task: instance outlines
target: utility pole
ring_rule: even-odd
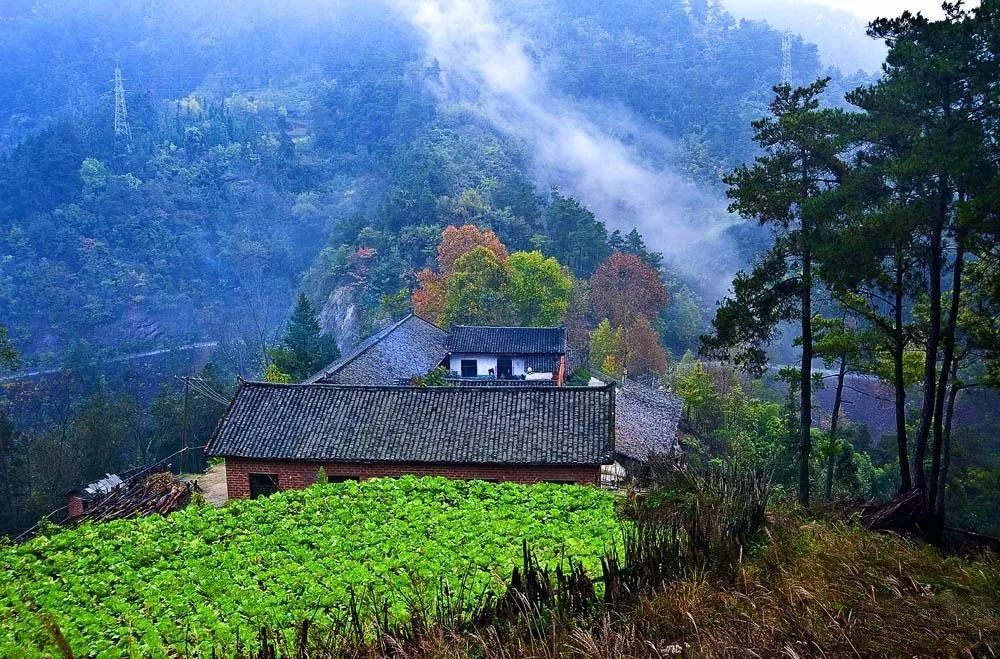
[[[128,122],[126,101],[124,87],[120,67],[117,61],[116,62],[113,81],[114,85],[115,108],[114,119],[114,130],[116,145],[120,141],[124,142],[126,151],[131,154],[132,146],[132,136]]]
[[[792,34],[790,30],[785,30],[782,36],[781,47],[782,60],[781,65],[780,80],[781,84],[791,84],[792,71],[791,60]]]
[[[189,385],[189,381],[187,377],[183,378],[184,384],[184,394],[181,433],[180,473],[185,473],[187,464],[188,435]]]

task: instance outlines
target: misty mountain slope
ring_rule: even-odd
[[[738,17],[767,22],[779,29],[788,29],[817,45],[821,60],[826,64],[850,73],[860,69],[873,74],[879,70],[886,54],[886,47],[881,43],[866,36],[866,21],[853,14],[816,3],[797,0],[725,0],[724,7]]]
[[[471,221],[493,227],[512,248],[540,247],[560,259],[564,248],[544,228],[553,188],[578,199],[612,230],[639,229],[652,248],[666,252],[689,317],[718,292],[722,274],[741,264],[749,244],[730,242],[718,175],[752,155],[747,124],[762,112],[778,68],[780,35],[760,24],[740,23],[716,9],[694,10],[686,3],[639,0],[626,13],[606,3],[446,2],[400,0],[392,3],[225,3],[214,12],[195,2],[115,3],[109,0],[90,3],[39,3],[0,22],[4,52],[12,56],[0,82],[8,152],[0,161],[0,308],[22,352],[30,358],[57,356],[76,345],[107,351],[199,338],[261,343],[279,323],[299,285],[323,303],[332,330],[349,310],[358,320],[348,333],[361,332],[384,297],[412,286],[414,271],[431,264],[441,226]],[[126,77],[133,141],[131,153],[113,134],[108,80],[117,58]],[[815,50],[804,46],[796,74],[807,79],[819,71]],[[25,56],[39,40],[54,44],[45,58]]]

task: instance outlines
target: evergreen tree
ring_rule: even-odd
[[[16,475],[14,467],[15,435],[9,418],[6,406],[0,402],[0,534],[13,529],[15,522],[15,497],[14,484]]]
[[[886,40],[890,47],[885,74],[876,85],[855,91],[850,99],[872,117],[872,141],[883,144],[891,136],[891,148],[886,154],[889,187],[906,189],[921,264],[921,296],[927,303],[926,327],[922,328],[924,355],[922,406],[914,442],[912,470],[914,486],[925,492],[929,510],[935,507],[938,496],[945,430],[945,408],[956,355],[956,339],[966,285],[966,268],[995,238],[996,212],[991,201],[997,183],[996,100],[992,91],[1000,74],[996,56],[998,11],[994,2],[969,13],[959,4],[947,7],[945,20],[931,21],[924,16],[907,13],[896,19],[877,19],[868,30],[872,36]]]
[[[0,370],[17,368],[18,362],[17,354],[12,344],[8,338],[6,326],[0,325]]]
[[[713,322],[713,335],[705,338],[704,349],[709,353],[735,356],[737,362],[759,373],[766,364],[765,346],[775,338],[779,321],[798,320],[801,343],[798,390],[799,477],[798,490],[799,501],[807,506],[810,499],[810,474],[812,397],[813,313],[815,249],[823,233],[822,229],[828,213],[823,197],[847,172],[841,156],[848,142],[848,117],[841,111],[819,109],[819,99],[829,80],[824,78],[807,87],[794,89],[786,84],[777,86],[770,116],[754,122],[755,140],[764,151],[752,166],[741,166],[725,179],[732,202],[729,209],[772,228],[776,241],[750,274],[740,273],[734,282],[733,295],[722,303]]]
[[[281,344],[269,351],[273,364],[279,372],[288,376],[294,381],[301,381],[338,358],[340,353],[335,340],[332,336],[324,335],[313,306],[304,293],[300,293],[292,316],[287,325]]]
[[[575,276],[585,278],[589,277],[600,263],[609,255],[608,236],[605,226],[588,210],[575,199],[561,196],[554,192],[552,202],[546,212],[546,243],[544,251],[569,266]]]

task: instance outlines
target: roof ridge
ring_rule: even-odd
[[[411,463],[582,465],[596,466],[610,460],[614,445],[614,391],[610,389],[507,388],[503,387],[476,388],[306,384],[245,382],[210,442],[210,454],[251,459],[312,460],[350,463],[380,461]]]
[[[447,333],[448,329],[440,326],[436,323],[411,309],[408,315],[412,316],[437,329]]]

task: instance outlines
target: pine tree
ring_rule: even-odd
[[[850,136],[850,119],[841,111],[819,110],[819,100],[829,81],[824,78],[807,87],[794,89],[786,84],[777,86],[770,116],[754,122],[755,140],[764,150],[752,166],[741,166],[725,178],[732,203],[729,209],[774,229],[775,243],[750,273],[739,273],[733,285],[733,295],[722,303],[713,322],[714,333],[702,342],[706,353],[734,357],[738,364],[758,373],[766,364],[765,346],[777,337],[778,322],[797,320],[800,327],[801,353],[798,388],[799,477],[798,498],[806,506],[810,499],[811,416],[812,412],[813,300],[816,282],[814,250],[820,240],[829,210],[824,203],[825,193],[836,186],[848,170],[842,158]]]
[[[277,371],[290,377],[292,381],[301,381],[339,357],[340,353],[335,340],[332,336],[324,335],[313,305],[304,294],[300,294],[291,318],[288,323],[281,345],[269,351],[273,364]]]
[[[4,369],[8,368],[13,369],[17,368],[18,362],[17,354],[8,338],[6,326],[0,325],[0,369]]]

